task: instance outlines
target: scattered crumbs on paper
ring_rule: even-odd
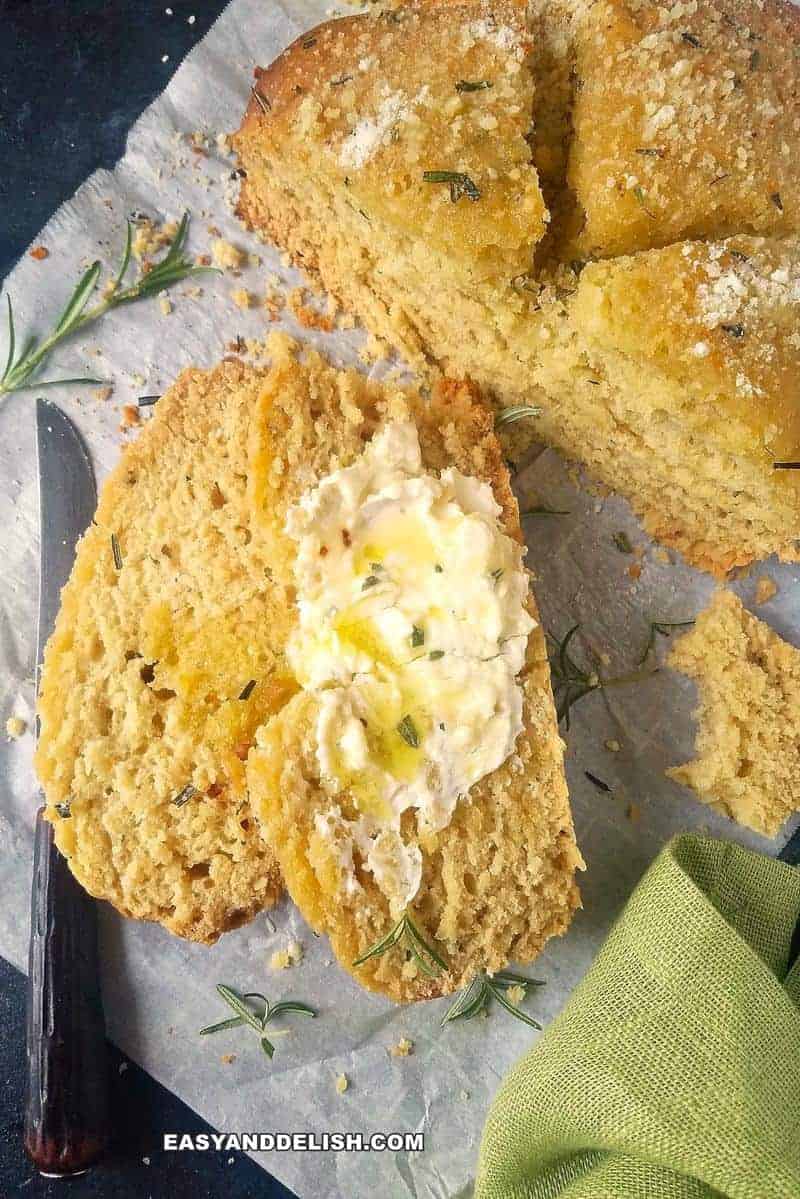
[[[100,388],[94,389],[91,394],[94,399],[99,402],[106,402],[112,396],[114,389],[113,385],[107,385]]]
[[[286,948],[274,951],[270,958],[270,967],[275,970],[287,969],[299,963],[303,957],[303,946],[296,940],[289,943]]]
[[[414,1044],[408,1037],[403,1037],[394,1045],[389,1047],[388,1052],[390,1057],[395,1058],[408,1057],[413,1051]]]
[[[231,298],[236,306],[240,309],[244,310],[251,307],[254,299],[253,294],[244,288],[239,288],[231,291]]]
[[[121,1075],[127,1071],[129,1067],[129,1063],[126,1061],[122,1061],[118,1068],[118,1073]]]
[[[607,739],[604,743],[606,749],[612,753],[619,753],[621,748],[620,742],[615,739]]]
[[[510,1002],[516,1005],[520,1004],[524,1001],[526,994],[526,988],[520,984],[515,984],[507,988],[506,994]]]
[[[754,601],[757,606],[768,602],[778,593],[778,588],[773,579],[763,574],[757,581]]]
[[[459,1097],[462,1102],[467,1102],[470,1098],[470,1092],[463,1088],[460,1092]]]
[[[11,716],[6,722],[6,732],[9,738],[13,740],[17,740],[23,736],[27,729],[27,724],[25,720],[18,716]]]
[[[229,1065],[233,1063],[236,1059],[237,1055],[234,1053],[224,1053],[220,1059],[223,1065]]]
[[[340,1073],[336,1078],[335,1083],[335,1088],[338,1094],[343,1094],[348,1089],[349,1083],[349,1079],[344,1073]]]
[[[671,562],[670,556],[667,550],[661,547],[657,547],[654,552],[654,558],[660,563],[668,566]]]
[[[216,237],[211,244],[211,251],[214,264],[222,270],[236,271],[240,270],[246,258],[246,253],[232,243],[221,237]]]
[[[159,297],[159,307],[162,315],[167,316],[173,312],[173,305],[169,297],[163,295]]]
[[[29,250],[29,255],[33,260],[42,261],[49,257],[49,250],[43,245],[38,245]]]

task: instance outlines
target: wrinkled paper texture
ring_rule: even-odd
[[[257,1160],[301,1196],[430,1196],[442,1199],[468,1193],[487,1107],[503,1074],[538,1035],[503,1013],[439,1028],[449,999],[403,1009],[365,992],[334,963],[327,941],[314,937],[289,901],[209,948],[182,942],[161,929],[126,921],[102,907],[105,1003],[110,1035],[123,1050],[221,1131],[425,1131],[424,1153],[267,1154]],[[263,337],[268,327],[264,308],[240,312],[229,294],[239,286],[263,295],[267,275],[276,274],[287,292],[304,281],[242,229],[231,212],[233,162],[216,145],[216,133],[235,129],[246,104],[254,64],[268,62],[296,36],[327,16],[321,0],[235,0],[130,132],[126,154],[113,172],[97,171],[36,238],[51,251],[44,263],[25,255],[5,284],[14,301],[18,332],[50,327],[80,269],[97,256],[113,267],[123,243],[125,215],[142,211],[162,221],[193,213],[190,250],[208,251],[211,227],[263,259],[234,280],[230,274],[191,281],[170,293],[174,311],[164,316],[157,300],[123,308],[59,350],[45,375],[97,375],[115,381],[114,397],[102,403],[86,387],[48,391],[78,425],[101,481],[120,453],[120,405],[163,390],[187,364],[212,365],[236,336]],[[554,1017],[585,970],[640,875],[668,838],[681,830],[702,828],[772,852],[777,848],[703,807],[664,777],[664,769],[690,755],[694,691],[689,682],[664,669],[647,680],[587,696],[574,711],[567,764],[577,835],[588,866],[582,881],[584,907],[566,937],[554,943],[529,972],[548,985],[531,993],[525,1007],[545,1024]],[[544,450],[518,478],[521,499],[569,511],[569,516],[531,516],[525,525],[544,623],[560,635],[580,620],[579,646],[607,655],[606,676],[634,669],[652,620],[675,621],[693,617],[711,594],[712,581],[654,547],[622,501],[582,491],[556,454]],[[0,952],[22,969],[26,960],[33,814],[39,800],[31,765],[38,545],[38,514],[32,390],[13,395],[0,403],[0,718],[21,715],[30,729],[20,741],[0,741]],[[199,1040],[199,1028],[228,1014],[213,988],[216,982],[312,1003],[319,1019],[287,1021],[270,1064],[247,1029]],[[770,563],[733,586],[752,604],[756,578],[767,570],[779,586],[778,595],[758,613],[790,640],[800,640],[800,621],[793,588],[798,571]],[[343,363],[357,363],[363,332],[325,334],[300,330],[287,310],[279,323]],[[296,937],[305,949],[303,962],[287,971],[270,971],[269,956]],[[412,1055],[393,1059],[386,1050],[405,1036],[414,1042]],[[187,137],[196,130],[208,134],[208,154],[195,154]],[[612,538],[624,529],[641,559],[619,551]],[[583,774],[587,769],[609,785],[611,794],[597,789]],[[351,1083],[343,1096],[334,1087],[339,1072]],[[627,572],[637,561],[643,570],[637,582]],[[661,661],[667,642],[657,637]]]

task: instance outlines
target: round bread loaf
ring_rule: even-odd
[[[785,0],[723,0],[665,5],[649,0],[535,0],[528,8],[512,0],[418,1],[324,24],[301,38],[256,78],[254,92],[235,142],[245,172],[240,212],[422,372],[472,378],[500,407],[526,404],[542,410],[514,427],[514,454],[536,437],[560,449],[631,500],[649,531],[716,575],[772,553],[798,560],[799,474],[774,464],[800,459],[800,267],[797,262],[800,215],[800,14]]]

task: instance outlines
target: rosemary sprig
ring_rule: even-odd
[[[565,731],[570,729],[571,710],[578,701],[593,691],[641,681],[657,671],[651,670],[643,671],[639,670],[610,679],[602,679],[596,671],[589,672],[579,667],[569,652],[570,643],[580,627],[576,623],[560,641],[551,632],[547,631],[548,654],[558,722],[565,721]]]
[[[121,262],[104,298],[92,306],[88,306],[100,278],[102,264],[97,260],[84,272],[54,328],[41,342],[37,336],[27,337],[17,354],[15,327],[11,297],[7,294],[8,330],[8,352],[4,371],[0,378],[0,397],[22,389],[60,384],[96,384],[104,381],[93,378],[58,379],[34,382],[34,376],[53,350],[63,341],[114,308],[154,296],[184,279],[216,269],[205,267],[196,267],[184,252],[188,229],[189,215],[184,213],[174,238],[163,258],[127,285],[122,285],[130,264],[132,247],[132,223],[128,220],[126,240]]]
[[[666,637],[670,637],[672,629],[688,627],[695,623],[693,619],[683,621],[673,622],[654,621],[650,623],[649,630],[649,635],[643,651],[638,661],[639,665],[643,664],[651,651],[655,646],[655,639],[657,634]]]
[[[373,958],[381,956],[398,944],[403,944],[408,958],[412,957],[424,974],[434,978],[440,971],[447,971],[448,967],[446,962],[436,950],[426,942],[406,910],[391,930],[371,946],[352,963],[354,967],[358,966]]]
[[[533,1028],[540,1030],[542,1026],[509,999],[503,988],[516,985],[527,987],[537,987],[545,985],[543,981],[531,979],[504,970],[491,976],[483,972],[477,975],[448,1010],[441,1022],[442,1027],[457,1019],[472,1019],[487,1008],[491,999],[495,999],[505,1010]]]
[[[456,92],[461,93],[470,93],[490,89],[493,85],[489,80],[483,80],[471,81],[462,79],[457,81],[455,85]]]
[[[542,408],[529,405],[519,405],[506,408],[495,417],[495,428],[501,428],[524,419],[540,417],[542,414]]]
[[[236,1014],[232,1017],[201,1029],[199,1035],[203,1036],[247,1024],[259,1035],[262,1051],[271,1059],[274,1053],[274,1046],[265,1034],[267,1025],[276,1017],[283,1014],[292,1013],[307,1015],[313,1018],[318,1014],[308,1005],[295,1001],[282,1001],[271,1005],[263,994],[257,992],[240,994],[233,989],[223,984],[217,984],[216,988],[221,997]],[[249,1000],[256,1000],[261,1006],[261,1012],[255,1011]]]

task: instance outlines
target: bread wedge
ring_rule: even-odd
[[[733,592],[719,590],[690,631],[676,642],[667,663],[696,681],[699,689],[698,726],[695,760],[668,770],[668,776],[691,789],[702,799],[735,820],[767,836],[775,837],[788,817],[800,808],[800,738],[797,716],[800,699],[800,652],[745,609]]]
[[[156,921],[183,937],[209,942],[274,903],[282,890],[279,871],[252,811],[245,782],[245,760],[257,729],[295,690],[283,667],[285,596],[272,579],[268,553],[250,519],[247,496],[249,432],[265,373],[229,360],[210,372],[188,369],[157,403],[154,415],[103,486],[95,521],[80,543],[54,631],[45,652],[39,701],[41,735],[35,760],[58,845],[78,880],[94,896],[106,899],[127,916]]]
[[[792,473],[773,470],[773,461],[800,458],[797,412],[800,194],[795,161],[800,145],[800,17],[784,0],[722,2],[667,9],[651,0],[539,0],[527,10],[517,3],[419,1],[325,24],[294,42],[269,68],[257,71],[253,95],[234,143],[245,171],[239,212],[252,227],[281,246],[316,280],[424,374],[471,378],[501,407],[528,405],[542,411],[514,425],[514,455],[535,436],[588,466],[593,476],[627,496],[651,532],[715,575],[771,553],[796,561],[800,496]],[[705,303],[723,279],[729,290],[724,305]]]
[[[422,882],[409,910],[420,935],[444,958],[446,969],[429,978],[398,946],[354,968],[353,962],[391,929],[397,917],[359,852],[329,827],[331,807],[347,814],[359,809],[355,794],[322,776],[317,735],[320,699],[312,690],[302,690],[260,729],[247,765],[250,794],[291,896],[314,929],[329,936],[337,958],[364,986],[402,1002],[430,997],[464,986],[479,970],[498,971],[512,959],[526,963],[538,954],[549,937],[564,932],[579,901],[573,873],[582,864],[574,839],[542,630],[538,623],[529,637],[522,675],[524,729],[511,756],[460,799],[447,826],[425,834],[409,818],[402,835],[422,851]],[[469,385],[440,382],[429,397],[377,385],[352,372],[336,372],[310,353],[301,371],[291,356],[276,360],[261,397],[251,450],[252,509],[271,544],[276,573],[293,578],[297,543],[285,532],[285,515],[327,475],[353,463],[389,422],[412,420],[417,426],[425,470],[435,474],[450,466],[489,484],[502,511],[501,525],[510,538],[521,541],[518,511],[490,415]],[[534,620],[537,612],[532,596],[525,603]]]

